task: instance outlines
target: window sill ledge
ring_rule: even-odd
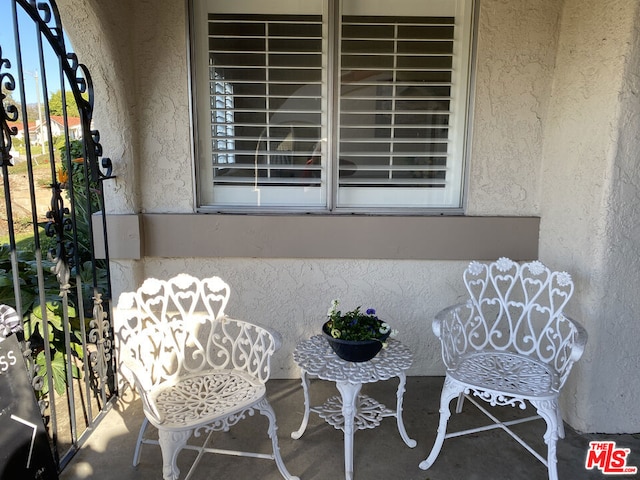
[[[145,257],[183,258],[192,257],[305,258],[428,260],[491,260],[504,256],[519,260],[537,259],[538,255],[539,217],[480,217],[458,216],[433,217],[401,216],[236,215],[178,214],[132,214],[128,215],[107,215],[107,229],[109,233],[109,253],[111,259],[139,259]],[[95,214],[93,223],[98,257],[105,257],[101,214]]]

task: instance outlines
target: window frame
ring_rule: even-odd
[[[201,45],[208,38],[195,39],[194,24],[197,18],[206,18],[208,0],[189,0],[189,25],[188,40],[190,52],[189,71],[191,80],[190,103],[192,122],[192,152],[195,168],[194,184],[196,211],[202,213],[283,214],[330,214],[403,215],[458,215],[464,213],[468,183],[468,160],[470,136],[475,48],[475,28],[477,11],[474,0],[453,0],[463,10],[455,13],[456,33],[454,40],[454,59],[464,74],[458,75],[456,89],[467,90],[465,95],[452,95],[458,103],[456,108],[451,108],[451,112],[459,112],[453,117],[459,140],[450,143],[452,149],[450,156],[455,159],[453,167],[458,171],[455,180],[461,182],[456,192],[459,202],[457,206],[356,206],[348,207],[336,205],[338,190],[338,169],[335,161],[338,143],[333,131],[340,129],[338,104],[340,100],[338,92],[340,55],[328,53],[329,60],[334,64],[326,66],[331,73],[326,76],[326,100],[328,104],[327,123],[323,128],[326,133],[326,149],[325,182],[318,188],[324,204],[319,206],[300,205],[270,206],[216,204],[207,199],[213,197],[213,189],[220,188],[213,185],[212,169],[202,168],[202,149],[198,144],[204,140],[198,136],[198,103],[203,104],[209,100],[198,101],[198,71],[204,65],[208,65],[208,50]],[[326,14],[336,20],[328,22],[329,36],[336,41],[329,43],[329,50],[339,48],[340,34],[331,30],[340,29],[341,19],[336,0],[325,2]],[[379,187],[380,191],[392,193],[394,187]],[[462,48],[465,55],[459,54]]]

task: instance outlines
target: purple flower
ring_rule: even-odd
[[[366,314],[369,315],[375,315],[376,312],[375,309],[370,308],[366,310]]]

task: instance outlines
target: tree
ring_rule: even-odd
[[[61,116],[63,115],[62,94],[61,90],[55,91],[57,92],[52,93],[49,99],[49,110],[51,115]],[[66,91],[65,94],[67,115],[71,117],[79,117],[78,109],[72,91]]]

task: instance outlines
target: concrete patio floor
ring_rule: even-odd
[[[439,457],[428,471],[419,470],[418,466],[431,449],[437,428],[439,396],[443,377],[410,377],[407,382],[403,414],[408,435],[418,442],[415,448],[408,448],[399,435],[394,418],[385,418],[378,428],[356,432],[354,443],[354,480],[455,480],[459,479],[506,480],[542,480],[547,478],[546,467],[500,429],[446,440]],[[160,447],[153,445],[144,446],[140,465],[134,468],[131,464],[136,439],[143,417],[140,400],[128,391],[118,401],[62,473],[60,480],[100,479],[161,479],[161,461]],[[289,471],[303,480],[332,480],[344,478],[343,447],[342,432],[331,427],[312,412],[306,432],[299,440],[293,440],[290,434],[300,426],[303,410],[302,389],[298,380],[271,380],[268,384],[268,397],[277,415],[278,435],[282,456]],[[557,450],[559,479],[574,480],[612,478],[597,469],[585,470],[585,461],[590,441],[614,440],[618,447],[630,448],[627,466],[640,466],[640,435],[581,435],[566,425],[566,438],[559,441]],[[210,454],[204,456],[191,479],[252,479],[277,480],[281,478],[274,461]],[[228,432],[214,434],[213,447],[243,448],[270,453],[270,442],[266,434],[267,420],[259,414],[242,421]],[[514,430],[546,456],[546,449],[542,438],[545,428],[544,422],[540,420],[515,426]],[[394,409],[397,378],[388,381],[364,386],[362,391]],[[458,430],[484,424],[487,420],[471,403],[466,403],[462,414],[451,416],[450,429]],[[333,383],[315,380],[311,384],[311,405],[321,405],[330,396],[338,394]],[[196,453],[184,449],[178,462],[183,479]],[[502,420],[522,413],[510,407],[502,407],[498,412]],[[640,479],[639,475],[614,475],[616,479]]]

